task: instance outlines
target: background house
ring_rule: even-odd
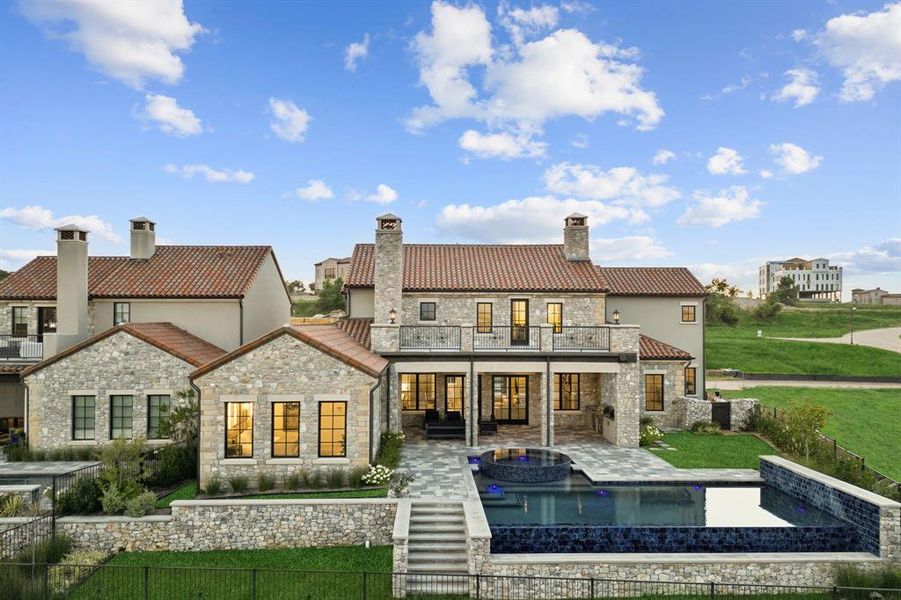
[[[351,257],[339,258],[333,258],[331,257],[314,264],[315,274],[314,289],[317,294],[322,288],[324,281],[333,281],[339,278],[345,281],[350,268]]]
[[[800,258],[793,258],[783,261],[769,261],[759,267],[759,295],[762,299],[778,288],[779,281],[784,277],[790,277],[798,288],[800,299],[841,301],[842,287],[842,267],[829,265],[829,259],[819,258],[808,260]]]

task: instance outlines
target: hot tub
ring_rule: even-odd
[[[538,449],[522,448],[497,449],[483,453],[480,458],[479,465],[480,473],[494,480],[522,483],[544,483],[560,481],[566,479],[571,471],[571,460],[569,456],[555,451]]]

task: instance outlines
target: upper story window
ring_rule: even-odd
[[[324,271],[324,278],[327,279],[332,279],[336,278],[336,269],[335,267],[331,267],[329,268],[325,268]]]
[[[578,373],[556,373],[554,380],[554,410],[579,410],[580,406],[580,378]]]
[[[553,326],[554,333],[562,333],[563,314],[563,303],[547,303],[547,323]]]
[[[126,302],[115,302],[113,305],[113,321],[115,326],[130,322],[130,303]]]
[[[420,314],[419,321],[436,321],[436,302],[421,302],[419,306]]]
[[[27,307],[12,307],[12,335],[16,337],[24,337],[28,335],[27,311],[28,311]]]
[[[493,304],[489,302],[479,302],[477,305],[477,315],[476,324],[478,333],[491,333],[493,328]]]
[[[681,322],[686,323],[692,323],[696,322],[696,305],[681,305]]]
[[[227,402],[226,407],[226,435],[225,458],[251,458],[253,454],[253,402]]]
[[[436,390],[435,386],[436,378],[435,374],[423,374],[401,374],[400,385],[401,385],[400,392],[403,410],[432,410],[436,409]]]

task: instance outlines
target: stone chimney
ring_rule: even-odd
[[[53,353],[58,352],[87,338],[89,329],[88,314],[88,231],[74,225],[67,225],[56,229],[57,233],[57,288],[56,293],[57,315],[57,328],[54,343]]]
[[[565,218],[564,239],[564,253],[567,260],[574,261],[586,261],[590,260],[589,251],[589,237],[588,216],[578,213],[574,213]]]
[[[374,287],[374,324],[391,324],[391,310],[395,311],[395,324],[400,324],[402,309],[403,239],[402,230],[402,219],[389,213],[377,217],[377,228],[375,234]]]
[[[150,258],[155,252],[155,223],[145,217],[138,217],[130,221],[130,257],[133,259],[145,260]]]

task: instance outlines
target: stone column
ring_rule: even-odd
[[[468,413],[466,417],[466,424],[467,444],[470,448],[478,446],[479,440],[479,422],[480,418],[478,406],[478,374],[471,362],[468,377],[469,382],[467,403],[468,407]]]
[[[390,431],[395,432],[403,432],[402,419],[402,415],[400,403],[400,378],[398,375],[396,365],[392,363],[389,367],[387,376],[389,389],[388,406],[390,425]]]
[[[540,424],[541,430],[541,446],[551,446],[553,443],[553,437],[550,431],[552,424],[552,417],[549,410],[550,397],[548,393],[547,380],[547,374],[544,372],[539,373],[540,391],[540,396],[541,400],[540,404],[541,412]]]

